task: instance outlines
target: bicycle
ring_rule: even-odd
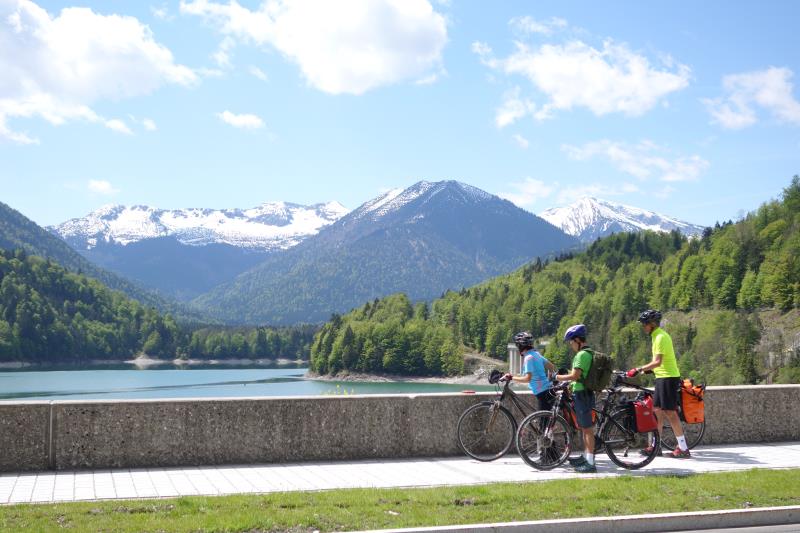
[[[647,449],[650,442],[658,442],[658,432],[654,430],[642,433],[635,432],[635,419],[630,410],[621,406],[627,399],[618,400],[624,386],[629,386],[640,390],[642,395],[650,394],[649,389],[624,381],[624,372],[614,372],[611,384],[605,391],[607,396],[601,401],[602,409],[592,409],[594,419],[596,416],[595,454],[605,452],[614,463],[625,469],[639,469],[653,461],[658,451],[657,447]],[[578,429],[566,382],[553,388],[555,401],[551,411],[538,411],[527,416],[520,424],[514,441],[523,460],[529,465],[540,470],[549,470],[562,464],[569,456],[572,449],[573,433]]]
[[[497,397],[493,400],[483,401],[468,408],[459,417],[457,429],[457,437],[460,448],[469,456],[477,460],[486,462],[498,459],[507,453],[513,445],[518,426],[516,417],[512,413],[505,405],[510,404],[511,408],[518,410],[522,418],[534,411],[533,407],[519,397],[510,387],[510,381],[503,380],[501,372],[494,370],[488,381],[496,386]]]

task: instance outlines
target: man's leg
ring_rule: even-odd
[[[674,409],[669,411],[664,411],[665,416],[669,422],[677,441],[678,447],[681,451],[688,452],[688,446],[684,434],[681,422],[678,413]]]
[[[593,457],[594,451],[595,440],[594,433],[594,429],[590,427],[591,428],[582,428],[584,447],[585,453],[592,454]],[[594,463],[593,459],[591,462]]]

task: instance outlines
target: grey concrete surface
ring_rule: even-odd
[[[800,506],[791,506],[736,510],[710,511],[687,513],[672,513],[540,521],[463,525],[421,528],[374,530],[365,533],[551,533],[658,533],[725,528],[747,528],[761,526],[785,526],[790,528],[800,523]],[[798,531],[795,529],[784,529],[781,531]]]
[[[604,455],[597,455],[597,474],[579,474],[566,464],[549,471],[538,471],[526,465],[518,455],[510,454],[492,462],[480,462],[464,457],[387,459],[376,460],[228,465],[135,469],[122,468],[114,469],[26,472],[0,475],[0,504],[191,496],[197,495],[248,494],[279,492],[316,491],[356,488],[416,488],[450,486],[475,486],[501,482],[520,483],[581,478],[604,478],[624,476],[688,476],[694,474],[741,471],[752,469],[790,469],[800,467],[800,442],[782,443],[702,446],[693,450],[693,459],[678,459],[659,457],[641,470],[630,471],[617,467]]]
[[[47,468],[64,469],[131,468],[177,466],[451,456],[460,454],[456,440],[457,418],[469,405],[495,397],[492,393],[470,394],[448,393],[443,394],[336,396],[276,398],[109,401],[0,402],[0,442],[5,452],[0,459],[0,472]],[[707,429],[703,444],[791,441],[800,440],[800,385],[710,388],[706,394]]]
[[[50,435],[50,407],[49,402],[23,402],[7,404],[0,402],[0,471],[37,470],[47,469],[49,465]]]

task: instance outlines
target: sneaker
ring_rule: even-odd
[[[582,463],[582,464],[575,466],[574,470],[579,473],[596,473],[597,471],[595,464],[590,464],[587,462]]]
[[[568,461],[571,466],[576,467],[588,463],[583,455],[581,455],[573,459],[572,457],[568,458]]]
[[[689,450],[681,450],[678,446],[673,452],[669,454],[670,457],[683,459],[684,458],[691,458],[691,454]]]
[[[640,450],[639,449],[639,454],[643,456],[650,456],[653,452],[653,446],[649,446],[645,448]],[[656,455],[663,455],[662,449],[658,448],[660,449],[656,452]]]

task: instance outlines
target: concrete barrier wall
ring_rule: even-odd
[[[490,394],[448,394],[337,396],[280,398],[170,400],[0,403],[0,471],[142,467],[285,462],[459,455],[455,436],[458,417],[469,405],[494,397]],[[703,443],[771,442],[800,440],[800,385],[781,386],[713,387],[706,392],[707,431]],[[529,394],[522,393],[527,401],[534,400]]]
[[[27,470],[44,470],[49,468],[50,432],[50,402],[31,402],[9,403],[0,402],[0,472]]]

